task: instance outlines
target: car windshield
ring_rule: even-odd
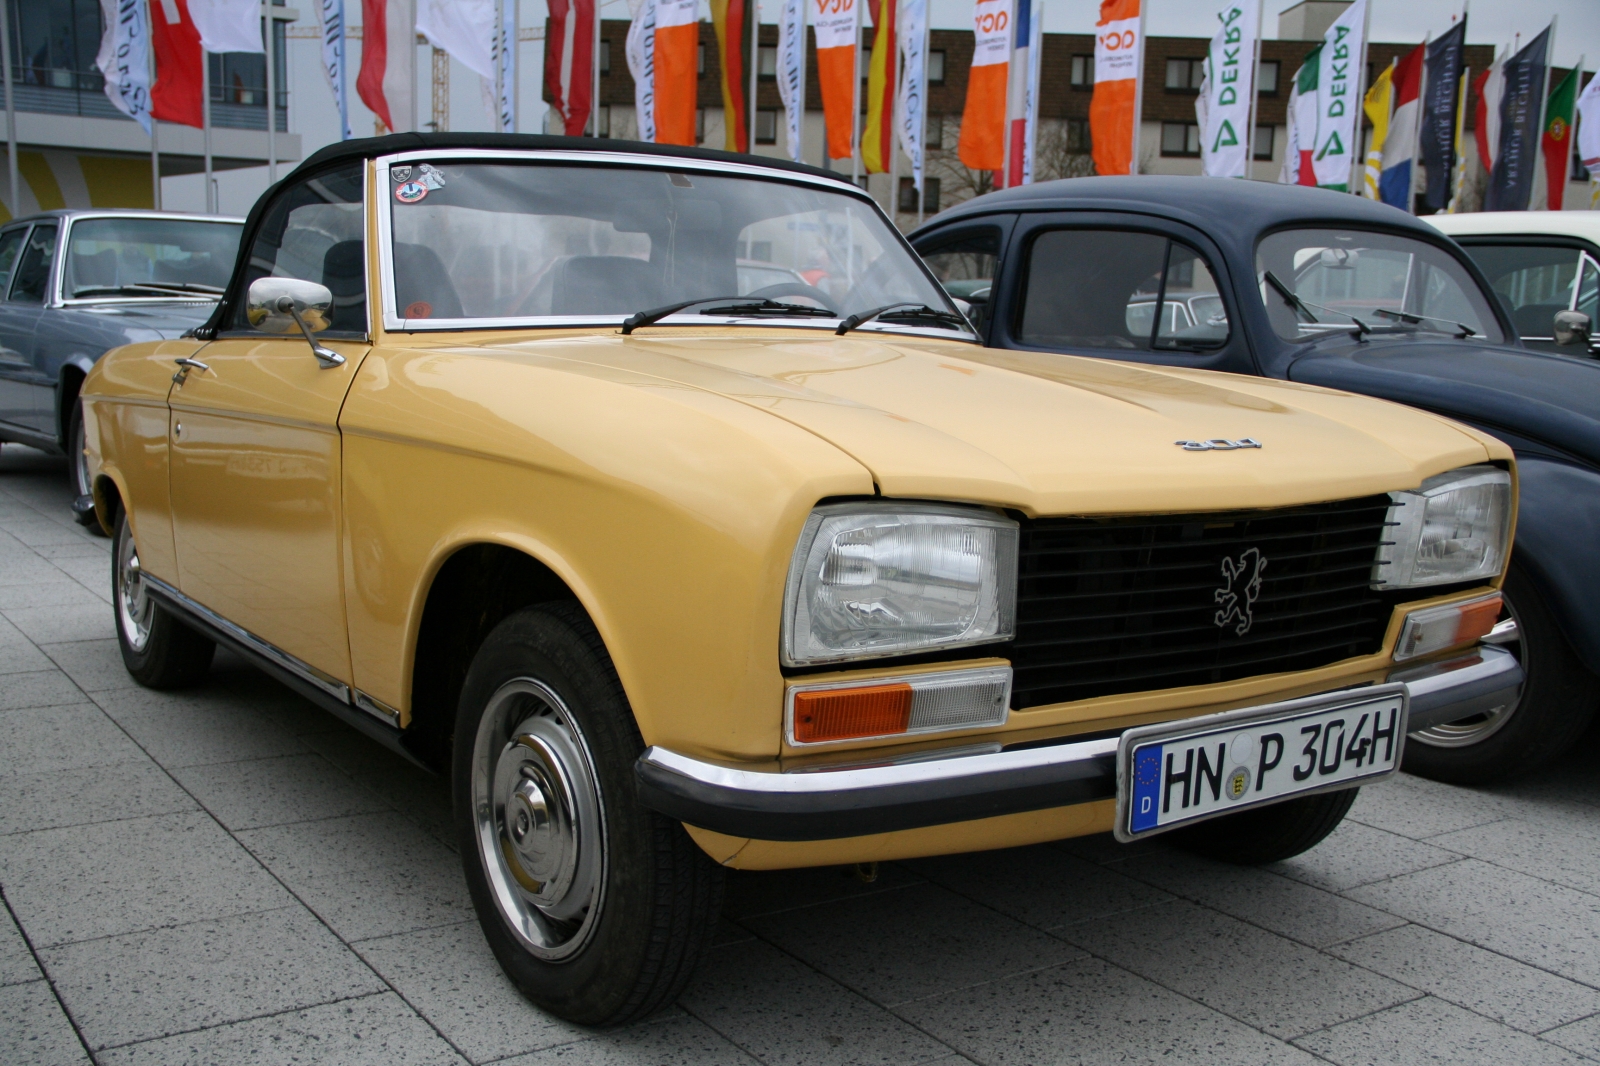
[[[923,327],[966,334],[966,326],[902,240],[870,204],[846,192],[781,181],[654,168],[439,160],[390,165],[387,180],[392,240],[393,312],[409,329],[464,322],[486,326],[535,319],[547,324],[614,323],[643,311],[699,299],[721,301],[683,312],[763,322],[818,325],[900,304],[863,328]]]
[[[220,295],[234,267],[242,223],[131,216],[79,219],[72,224],[65,263],[62,294],[69,299],[102,296],[166,298],[179,294]]]
[[[1498,342],[1504,339],[1487,297],[1455,257],[1432,244],[1407,236],[1369,231],[1317,228],[1279,231],[1262,239],[1257,248],[1256,268],[1261,294],[1276,332],[1285,339],[1298,339],[1331,330],[1348,330],[1359,321],[1375,332],[1437,332]]]

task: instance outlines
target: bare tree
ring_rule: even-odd
[[[1067,123],[1055,121],[1041,121],[1036,135],[1034,177],[1037,182],[1066,178],[1090,176],[1095,174],[1094,162],[1086,147],[1073,144]]]

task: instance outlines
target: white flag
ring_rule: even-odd
[[[103,15],[104,31],[96,62],[105,79],[104,92],[117,108],[140,123],[146,133],[151,133],[149,59],[149,29],[144,0],[100,0]]]
[[[927,92],[926,54],[927,0],[901,0],[902,4],[898,20],[900,71],[896,108],[899,144],[911,162],[913,186],[920,192],[923,187],[925,156],[923,143]]]
[[[1259,28],[1259,5],[1243,0],[1239,3],[1225,3],[1216,13],[1221,26],[1210,43],[1202,85],[1196,101],[1203,175],[1219,177],[1247,177],[1249,168],[1250,118],[1255,66],[1254,57]]]
[[[1576,105],[1578,120],[1576,143],[1583,165],[1590,172],[1591,208],[1600,206],[1600,75],[1593,77],[1578,98]]]
[[[188,0],[188,12],[200,36],[202,49],[214,54],[233,52],[252,53],[264,53],[260,0]]]
[[[501,79],[498,129],[502,132],[517,132],[517,103],[516,99],[517,77],[517,0],[505,0],[500,30],[496,43],[496,57]]]
[[[417,0],[416,28],[433,46],[442,50],[480,76],[494,81],[494,63],[495,5],[493,0]]]
[[[654,95],[654,67],[657,0],[644,0],[634,11],[626,39],[626,57],[630,73],[635,83],[635,106],[638,140],[654,143],[656,138]]]
[[[322,63],[329,86],[334,96],[340,117],[341,139],[348,140],[353,136],[349,126],[345,67],[346,47],[346,25],[344,17],[344,0],[320,0],[319,8],[322,42]]]
[[[1317,85],[1318,111],[1312,157],[1317,186],[1347,191],[1352,177],[1354,156],[1359,149],[1359,120],[1362,114],[1364,38],[1367,0],[1355,0],[1325,33],[1320,55]]]
[[[795,161],[802,160],[806,85],[806,4],[799,0],[782,0],[779,15],[779,42],[777,48],[777,82],[785,113],[789,155]]]

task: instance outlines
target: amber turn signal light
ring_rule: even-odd
[[[908,684],[890,684],[862,687],[796,692],[794,696],[793,725],[795,740],[801,744],[901,733],[907,731],[912,705],[912,687]]]
[[[1496,624],[1503,609],[1503,601],[1499,592],[1473,600],[1411,612],[1406,617],[1394,655],[1396,663],[1478,640],[1489,633]]]
[[[788,690],[788,735],[792,744],[805,745],[867,738],[954,731],[1003,724],[1008,714],[1011,679],[1010,666],[991,666],[892,677],[870,682],[825,682],[795,685]]]

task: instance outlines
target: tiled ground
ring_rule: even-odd
[[[1104,838],[885,866],[870,886],[837,869],[733,877],[718,941],[682,1002],[652,1021],[618,1032],[589,1032],[548,1017],[518,997],[501,977],[476,928],[448,836],[444,789],[229,656],[220,656],[208,685],[177,696],[144,692],[127,679],[116,650],[108,601],[108,544],[71,524],[61,463],[9,445],[0,454],[0,892],[0,1063],[232,1064],[329,1063],[811,1064],[974,1063],[1569,1063],[1600,1060],[1600,772],[1592,733],[1585,754],[1519,786],[1474,792],[1404,777],[1364,792],[1350,820],[1316,851],[1267,871],[1226,868],[1155,846],[1125,850]]]

